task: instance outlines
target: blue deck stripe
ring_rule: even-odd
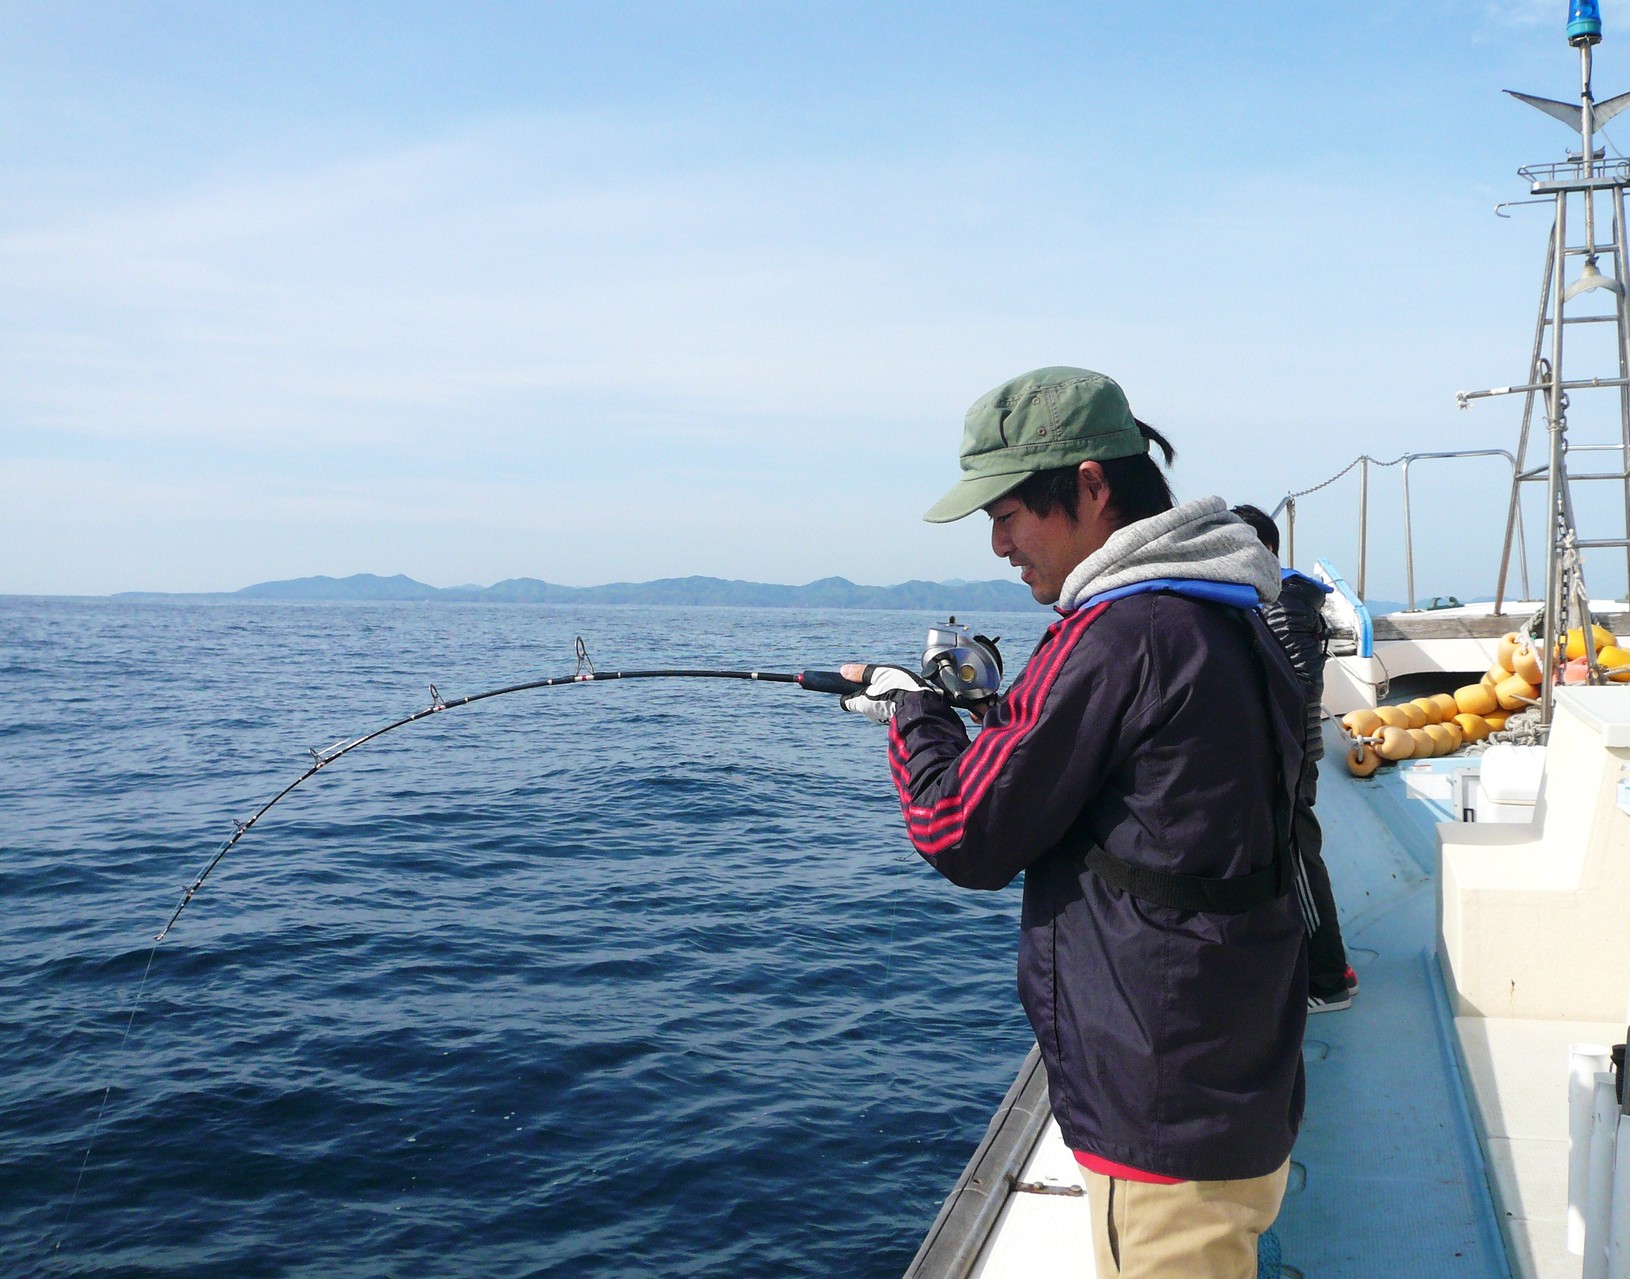
[[[1454,1072],[1460,1086],[1453,1090],[1461,1142],[1468,1165],[1476,1168],[1478,1175],[1472,1187],[1481,1190],[1484,1210],[1480,1218],[1486,1233],[1485,1246],[1506,1261],[1506,1268],[1500,1275],[1508,1277],[1511,1273],[1490,1184],[1488,1168],[1467,1097],[1469,1073],[1463,1058],[1441,966],[1435,951],[1422,954],[1426,970],[1426,982],[1433,995],[1434,1012],[1440,1045],[1448,1068]]]
[[[1305,1169],[1305,1186],[1287,1197],[1277,1226],[1286,1265],[1316,1279],[1509,1279],[1510,1272],[1452,1041],[1453,1027],[1435,969],[1436,886],[1429,872],[1431,828],[1403,806],[1417,804],[1385,784],[1353,780],[1332,751],[1323,763],[1318,809],[1327,836],[1325,848],[1351,959],[1362,980],[1352,1010],[1311,1017],[1306,1038],[1309,1111],[1293,1159]]]

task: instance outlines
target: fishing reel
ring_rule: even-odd
[[[942,690],[953,705],[966,708],[979,708],[995,700],[1000,688],[1003,666],[996,638],[973,634],[952,615],[946,625],[929,628],[922,661],[922,676],[932,685]]]

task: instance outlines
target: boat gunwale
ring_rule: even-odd
[[[1037,1047],[1033,1044],[987,1127],[987,1131],[944,1203],[905,1273],[905,1279],[964,1279],[974,1268],[996,1228],[1011,1191],[1042,1134],[1051,1115],[1047,1076]]]

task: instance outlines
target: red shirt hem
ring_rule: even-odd
[[[1097,1174],[1123,1180],[1162,1185],[1182,1184],[1186,1180],[1157,1174],[1114,1162],[1086,1152],[1074,1151],[1074,1157],[1078,1164]]]

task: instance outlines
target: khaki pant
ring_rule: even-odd
[[[1162,1185],[1112,1178],[1080,1168],[1092,1212],[1097,1279],[1254,1279],[1257,1273],[1257,1238],[1275,1220],[1287,1185],[1289,1160],[1275,1172],[1261,1178]]]

